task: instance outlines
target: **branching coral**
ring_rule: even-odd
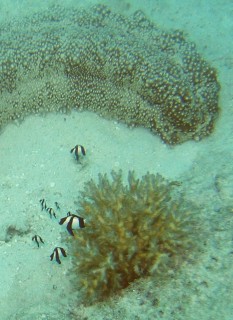
[[[176,183],[167,181],[161,176],[147,173],[141,180],[135,178],[134,173],[130,171],[128,175],[128,185],[124,185],[122,179],[122,172],[117,173],[113,171],[111,182],[106,175],[99,174],[99,180],[97,184],[92,180],[86,183],[84,190],[81,194],[79,214],[87,219],[86,228],[76,232],[75,237],[72,242],[74,272],[78,274],[78,282],[90,301],[100,300],[126,287],[135,280],[143,276],[156,274],[163,266],[163,273],[168,266],[168,262],[184,255],[189,248],[192,241],[190,224],[191,220],[189,212],[184,208],[182,200],[177,201],[173,200],[172,191]]]

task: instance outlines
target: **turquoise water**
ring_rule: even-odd
[[[199,142],[199,135],[189,135],[185,142],[175,146],[166,144],[165,132],[157,130],[143,119],[139,127],[132,120],[134,113],[127,117],[127,112],[134,104],[153,108],[147,89],[143,85],[143,77],[133,82],[131,59],[136,53],[147,59],[147,67],[142,63],[138,70],[148,76],[151,70],[146,68],[156,59],[149,52],[152,38],[144,39],[149,25],[142,19],[141,31],[132,33],[127,42],[127,31],[114,26],[112,18],[110,33],[101,19],[109,14],[107,9],[97,14],[90,30],[82,27],[82,23],[88,24],[90,16],[81,14],[82,10],[94,5],[94,1],[51,1],[0,1],[1,41],[1,92],[0,113],[1,117],[0,156],[0,254],[2,258],[0,264],[0,319],[219,319],[233,319],[232,228],[232,140],[232,14],[233,8],[230,1],[121,1],[105,1],[112,11],[129,19],[136,10],[141,10],[149,20],[167,33],[175,29],[183,30],[186,40],[195,43],[195,49],[217,73],[217,78],[221,88],[218,104],[220,111],[216,118],[213,131]],[[177,185],[176,192],[195,205],[199,209],[192,213],[195,224],[201,230],[194,240],[192,254],[182,256],[182,263],[173,264],[154,276],[141,277],[125,289],[101,302],[90,304],[88,298],[83,299],[82,291],[73,286],[80,274],[73,272],[72,263],[71,238],[65,227],[57,223],[70,211],[74,214],[79,206],[78,197],[89,179],[96,181],[99,173],[110,173],[112,169],[123,171],[123,180],[126,185],[128,170],[134,170],[139,178],[147,173],[160,174]],[[92,65],[84,45],[86,39],[90,40],[108,38],[104,47],[98,49],[98,62],[101,66],[102,53],[114,43],[123,44],[122,59],[116,69],[109,55],[104,69],[97,68],[95,52]],[[86,153],[78,162],[70,151],[77,144],[85,145]],[[67,257],[60,255],[61,264],[49,259],[55,247],[64,247]],[[83,49],[84,53],[81,66],[73,60],[72,53]],[[40,199],[45,199],[48,207],[55,209],[56,217],[45,210],[41,211]],[[111,111],[107,113],[99,110],[113,100]],[[37,245],[31,238],[39,234],[43,241]],[[67,63],[66,50],[70,52],[72,63]],[[119,79],[116,71],[125,72],[125,76]],[[94,34],[101,24],[103,34]],[[92,88],[97,76],[98,90]],[[124,26],[124,19],[118,16],[119,24]],[[205,113],[202,124],[210,120]],[[140,38],[145,42],[141,48]],[[164,72],[162,78],[168,76]]]

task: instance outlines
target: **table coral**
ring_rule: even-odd
[[[216,71],[198,53],[194,44],[187,40],[181,31],[164,31],[147,19],[141,11],[137,11],[132,17],[126,17],[112,12],[102,4],[89,9],[67,8],[52,6],[48,10],[0,24],[0,127],[12,120],[22,119],[29,114],[51,112],[51,111],[68,112],[72,109],[93,111],[107,118],[119,120],[131,126],[142,126],[157,134],[168,144],[177,144],[192,139],[199,140],[211,133],[219,112],[218,100],[219,88]]]
[[[98,184],[92,180],[86,183],[79,200],[79,214],[86,219],[86,228],[75,232],[75,238],[71,238],[71,252],[73,256],[73,271],[76,275],[75,286],[82,291],[86,301],[91,302],[101,300],[126,287],[136,279],[150,275],[158,275],[161,271],[164,275],[171,264],[178,265],[188,254],[193,244],[195,226],[190,212],[194,214],[195,208],[182,199],[173,199],[173,190],[177,184],[176,182],[169,182],[161,176],[148,173],[140,179],[136,179],[133,171],[128,173],[128,184],[124,185],[122,178],[122,173],[112,171],[112,181],[105,175],[100,174]]]

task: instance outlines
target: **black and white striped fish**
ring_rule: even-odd
[[[66,225],[67,230],[73,237],[74,235],[73,230],[75,229],[84,228],[85,226],[85,222],[84,218],[81,217],[77,215],[75,215],[70,212],[68,212],[66,217],[62,218],[59,223],[61,225]]]
[[[48,208],[47,206],[46,211],[49,212],[50,216],[51,219],[52,217],[53,215],[55,219],[56,218],[56,214],[53,208]]]
[[[45,199],[41,199],[39,200],[41,204],[41,209],[42,211],[47,209],[47,207]]]
[[[86,151],[84,147],[81,145],[77,145],[69,151],[71,152],[69,153],[73,153],[74,152],[75,157],[78,162],[79,158],[79,157],[81,153],[84,157],[86,155]]]
[[[51,262],[54,258],[55,255],[56,262],[59,264],[61,264],[60,258],[61,254],[63,257],[67,257],[66,250],[65,252],[64,248],[60,247],[55,247],[55,250],[54,248],[52,255],[51,253],[50,258]]]
[[[44,243],[43,239],[38,235],[36,235],[32,237],[32,241],[35,241],[36,242],[38,247],[39,247],[39,243]]]

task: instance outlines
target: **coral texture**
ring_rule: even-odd
[[[86,219],[86,228],[75,232],[75,238],[71,238],[71,251],[73,255],[73,272],[77,274],[76,287],[83,292],[86,301],[93,302],[104,298],[126,287],[136,279],[150,275],[155,275],[161,272],[165,275],[167,268],[173,264],[177,266],[188,254],[193,243],[194,225],[192,225],[192,215],[195,210],[193,206],[185,202],[182,198],[174,200],[173,190],[177,184],[176,182],[168,182],[161,176],[147,173],[141,180],[135,178],[134,172],[128,172],[128,185],[123,184],[121,171],[117,173],[112,171],[112,181],[105,175],[100,174],[97,185],[93,180],[87,182],[79,200],[80,205],[79,214]]]
[[[163,31],[151,22],[139,10],[131,18],[113,13],[105,6],[99,5],[85,11],[78,8],[65,8],[54,6],[45,11],[0,25],[0,95],[0,127],[12,120],[22,119],[29,114],[56,111],[66,112],[72,109],[93,111],[105,117],[118,120],[132,126],[144,126],[160,136],[166,143],[175,144],[191,139],[198,140],[210,134],[213,129],[219,111],[218,102],[219,87],[215,70],[198,54],[194,44],[186,40],[182,31]]]

